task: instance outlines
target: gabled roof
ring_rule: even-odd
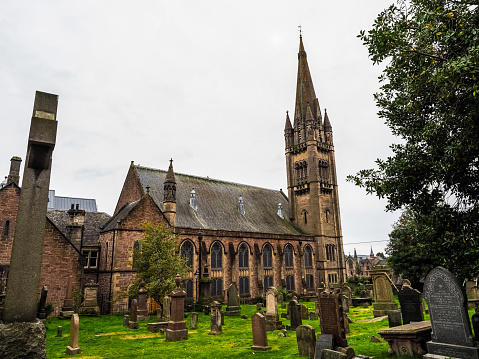
[[[175,173],[176,185],[176,227],[200,229],[208,229],[298,235],[304,234],[289,221],[288,200],[282,192],[273,190],[189,175]],[[150,187],[149,193],[159,208],[163,208],[163,190],[166,171],[139,166],[135,166],[138,177],[145,194],[146,187]],[[197,211],[190,206],[190,193],[194,187],[196,193]],[[243,199],[245,214],[241,214],[238,208],[240,195]],[[282,203],[283,218],[278,216],[278,203]]]
[[[109,220],[105,225],[101,232],[108,231],[116,228],[117,222],[119,221],[121,222],[134,208],[138,203],[140,201],[138,200],[133,202],[125,204],[113,217],[112,216]]]
[[[83,233],[83,246],[97,246],[99,241],[99,234],[102,227],[108,220],[110,220],[111,216],[105,213],[101,212],[85,212],[85,219]],[[68,238],[69,232],[67,227],[68,221],[68,214],[66,210],[55,210],[47,209],[47,216],[49,220],[59,229],[66,238]]]

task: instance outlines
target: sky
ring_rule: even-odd
[[[391,152],[389,146],[398,141],[379,117],[373,96],[380,86],[378,78],[384,65],[372,65],[367,49],[357,37],[360,30],[369,30],[378,14],[391,4],[391,0],[295,1],[121,1],[91,0],[51,1],[1,0],[0,8],[0,180],[9,173],[11,156],[25,157],[34,97],[37,90],[59,95],[57,140],[54,152],[50,186],[58,196],[96,198],[99,211],[112,215],[131,161],[144,166],[167,170],[170,157],[177,172],[286,191],[284,128],[286,111],[294,112],[300,25],[313,83],[321,108],[327,110],[333,129],[345,254],[369,254],[372,246],[374,252],[384,252],[391,227],[400,214],[385,212],[385,202],[346,181],[346,176],[374,167],[375,158],[386,158]]]

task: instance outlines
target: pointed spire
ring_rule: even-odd
[[[325,110],[324,123],[324,127],[325,131],[330,131],[332,130],[332,126],[331,126],[327,112],[326,108]]]
[[[292,130],[291,120],[290,122],[290,120],[288,111],[286,111],[287,117],[286,115],[285,131],[288,130]]]
[[[304,49],[303,41],[300,35],[300,43],[298,57],[298,70],[297,79],[296,102],[296,109],[295,114],[299,113],[301,119],[304,120],[306,116],[307,106],[308,102],[312,104],[316,98],[314,88],[311,77],[307,60],[307,55]]]
[[[314,109],[313,113],[315,118],[319,123],[321,126],[322,118],[321,111],[319,103],[319,100],[316,98],[314,101]]]
[[[170,158],[170,163],[167,174],[165,178],[164,185],[164,197],[163,201],[166,202],[176,202],[176,181],[174,173],[172,164],[173,160],[171,159]]]
[[[371,245],[370,258],[374,258],[374,253],[372,247]]]
[[[165,183],[176,183],[176,181],[174,173],[172,164],[173,160],[174,159],[170,159],[170,163],[167,174],[165,179]]]
[[[306,116],[306,122],[314,121],[314,119],[311,108],[309,104],[309,102],[307,103]]]

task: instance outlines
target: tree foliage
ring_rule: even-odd
[[[182,258],[178,250],[178,238],[173,232],[171,228],[167,228],[163,224],[155,225],[149,222],[143,222],[144,239],[139,240],[139,248],[133,250],[133,266],[136,271],[136,278],[129,290],[129,296],[134,299],[137,295],[140,283],[143,279],[146,283],[145,288],[150,296],[154,298],[157,303],[161,303],[162,298],[176,287],[175,278],[177,274],[184,277],[187,269],[186,260]]]
[[[479,56],[479,1],[449,0],[413,0],[408,1],[398,1],[378,15],[370,32],[361,31],[359,36],[368,48],[370,57],[375,64],[385,62],[386,66],[380,78],[381,88],[375,97],[379,110],[378,114],[399,139],[398,143],[391,145],[393,155],[385,159],[376,159],[377,168],[362,170],[348,179],[381,198],[387,199],[386,209],[390,211],[407,208],[411,212],[402,219],[409,223],[415,223],[421,229],[410,234],[411,246],[425,246],[419,253],[425,255],[432,254],[435,259],[431,265],[442,264],[461,277],[479,274],[478,223],[479,219],[479,95],[477,75]],[[399,223],[392,233],[389,253],[397,264],[399,259],[393,239],[406,238],[405,231],[414,229]],[[408,258],[401,257],[407,264]]]

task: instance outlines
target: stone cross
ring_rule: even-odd
[[[309,325],[302,325],[297,327],[296,331],[296,335],[299,354],[299,356],[304,357],[314,358],[315,353],[316,341],[315,329]]]
[[[263,315],[257,312],[252,318],[253,347],[251,347],[253,350],[262,351],[270,350],[272,348],[268,346],[267,334],[266,333],[265,319]]]
[[[27,149],[27,156],[25,164],[11,257],[8,283],[3,318],[6,323],[19,322],[33,322],[36,318],[44,240],[52,157],[53,150],[56,143],[57,123],[56,119],[58,100],[58,96],[52,94],[36,91]]]
[[[81,349],[80,349],[78,344],[79,338],[79,318],[78,314],[73,314],[71,318],[70,331],[70,336],[69,345],[66,349],[66,353],[69,355],[75,355],[81,353]]]

